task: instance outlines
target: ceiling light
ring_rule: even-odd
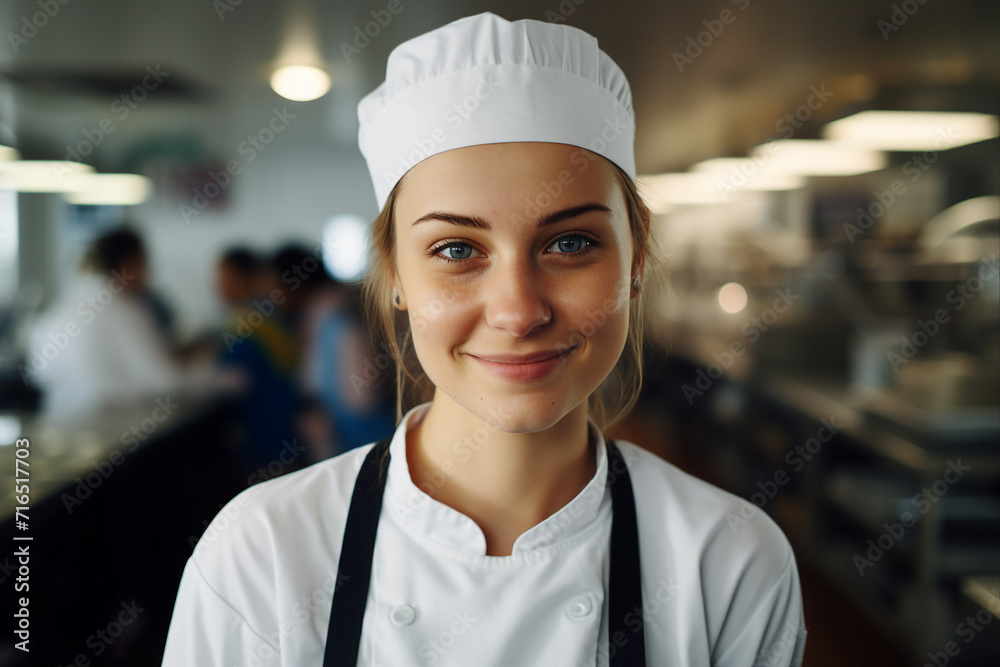
[[[711,188],[717,179],[709,175],[689,173],[666,173],[639,177],[640,186],[644,199],[652,212],[659,214],[671,212],[676,206],[695,204],[718,204],[724,202],[724,197]]]
[[[944,150],[1000,136],[1000,119],[994,115],[975,113],[929,112],[911,111],[864,111],[828,124],[823,129],[823,138],[875,149],[898,151],[931,150]]]
[[[719,191],[745,190],[754,191],[781,191],[798,189],[806,186],[806,179],[800,174],[782,172],[771,169],[766,160],[756,160],[749,158],[712,158],[692,165],[691,171],[696,173],[713,174],[720,182]]]
[[[8,162],[0,162],[0,187],[21,192],[69,192],[78,187],[74,182],[74,177],[80,174],[94,172],[93,167],[78,162],[66,161],[28,161],[19,160]]]
[[[721,309],[727,313],[731,314],[741,312],[746,306],[748,302],[748,295],[745,288],[741,284],[734,282],[728,282],[719,289],[717,297]]]
[[[273,73],[270,80],[271,87],[280,95],[288,99],[296,101],[307,101],[319,98],[329,91],[331,83],[330,77],[326,71],[317,67],[302,65],[292,65],[278,68]]]
[[[724,171],[722,163],[707,161],[714,164],[699,163],[699,171],[693,172],[669,173],[639,177],[642,193],[647,204],[653,213],[667,213],[680,205],[722,204],[728,202],[732,193],[751,191],[777,191],[792,190],[805,186],[805,179],[797,174],[774,173],[761,171],[748,176],[730,166]]]
[[[751,158],[762,163],[768,171],[791,173],[806,176],[842,176],[866,173],[882,169],[887,166],[887,157],[883,152],[845,143],[820,140],[782,139],[763,144],[752,149]]]
[[[73,177],[74,190],[63,195],[70,204],[85,205],[116,205],[123,206],[140,204],[147,200],[152,190],[151,182],[148,178],[135,174],[80,174]]]

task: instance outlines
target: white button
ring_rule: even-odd
[[[392,609],[390,616],[392,623],[397,626],[406,626],[412,624],[415,618],[416,613],[413,607],[404,603]]]
[[[589,615],[593,609],[593,605],[589,595],[585,595],[577,598],[572,601],[569,606],[567,612],[570,617],[576,619],[581,619]]]

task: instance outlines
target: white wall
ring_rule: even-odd
[[[130,216],[143,226],[150,253],[152,281],[175,309],[181,333],[190,334],[215,321],[220,308],[214,293],[214,265],[219,254],[233,244],[242,244],[268,251],[287,241],[300,241],[312,245],[319,242],[323,224],[334,215],[348,212],[372,221],[377,214],[375,197],[365,162],[359,152],[336,152],[321,146],[283,145],[275,142],[248,164],[227,189],[230,199],[227,208],[221,212],[203,211],[186,222],[179,209],[180,200],[162,195],[130,212]]]

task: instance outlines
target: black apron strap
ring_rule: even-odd
[[[356,667],[359,652],[363,620],[369,589],[374,548],[389,458],[388,448],[390,440],[386,439],[377,443],[366,456],[358,475],[353,492],[343,539],[324,655],[324,667]]]
[[[323,667],[356,667],[360,644],[363,618],[367,601],[376,534],[387,472],[389,439],[374,445],[363,463],[354,488],[343,540],[325,650]],[[610,562],[609,603],[609,644],[615,651],[610,657],[610,667],[646,667],[638,535],[633,489],[625,460],[614,441],[607,440],[608,472],[607,484],[611,491],[613,511]]]
[[[627,466],[622,453],[613,440],[607,440],[608,466],[607,483],[611,491],[613,510],[610,557],[609,594],[609,624],[608,631],[609,647],[614,647],[609,660],[610,667],[646,667],[638,529],[633,490]]]

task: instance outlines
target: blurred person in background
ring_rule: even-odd
[[[292,333],[286,325],[280,310],[288,300],[288,290],[281,287],[274,269],[247,247],[235,247],[223,253],[216,266],[216,288],[220,299],[228,310],[218,352],[218,361],[222,367],[239,373],[244,383],[241,405],[242,448],[240,455],[252,479],[258,481],[291,471],[305,463],[304,446],[299,444],[295,422],[298,400],[295,378],[298,356]]]
[[[334,455],[392,435],[395,429],[395,401],[390,391],[392,371],[387,355],[383,354],[385,362],[381,364],[371,345],[371,338],[365,325],[360,294],[354,287],[329,278],[329,306],[314,318],[310,344],[304,349],[309,356],[307,387],[313,390],[324,409],[330,423]]]
[[[142,239],[135,231],[124,227],[109,232],[98,238],[84,256],[79,276],[36,322],[30,335],[30,347],[24,376],[43,392],[43,412],[47,417],[61,419],[86,417],[106,408],[124,405],[141,396],[160,395],[218,381],[209,362],[196,359],[189,363],[180,363],[165,334],[163,302],[149,289],[147,255]]]
[[[300,351],[299,379],[301,407],[298,424],[314,460],[324,459],[392,434],[395,426],[395,408],[390,392],[386,389],[389,373],[377,369],[363,318],[359,292],[351,287],[331,277],[326,271],[321,260],[301,244],[288,244],[277,251],[272,263],[288,295],[283,313],[293,328],[297,347]]]

